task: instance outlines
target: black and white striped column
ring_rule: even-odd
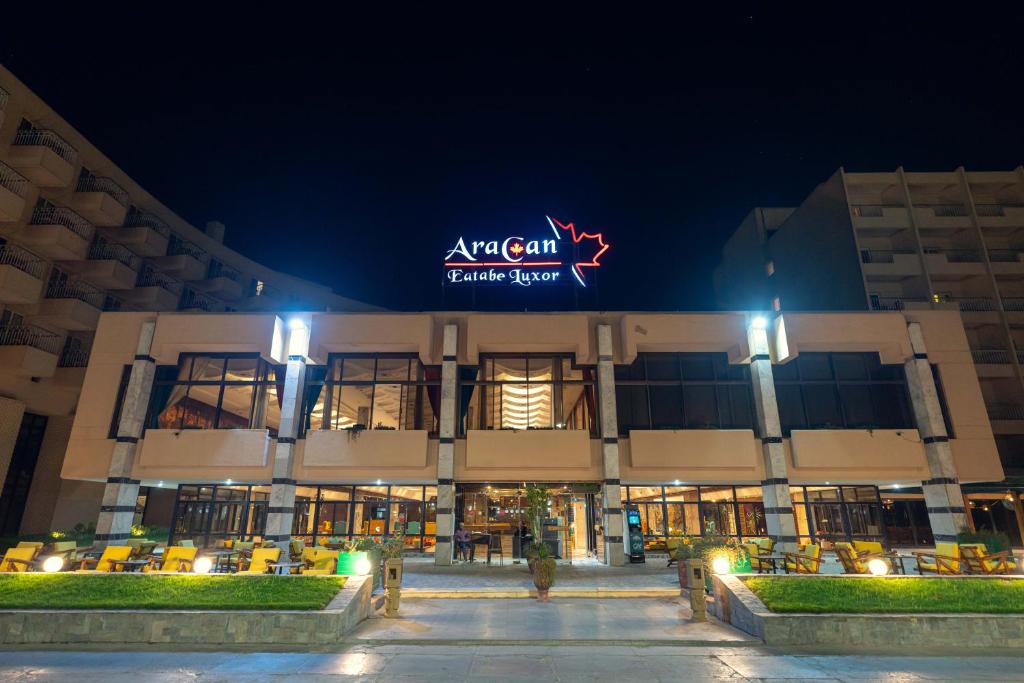
[[[268,503],[264,539],[280,544],[289,541],[292,535],[295,509],[295,495],[296,483],[293,472],[295,457],[296,441],[302,416],[301,409],[306,373],[306,357],[302,353],[288,356],[283,395],[281,399],[280,420],[278,434],[275,444],[270,498]]]
[[[458,326],[454,324],[445,324],[443,332],[440,410],[439,423],[439,447],[438,452],[435,565],[451,565],[453,558],[453,536],[455,529],[455,514],[454,455],[456,427]]]
[[[963,495],[960,487],[935,383],[919,323],[909,322],[908,330],[913,356],[905,362],[905,372],[912,405],[920,435],[924,446],[930,478],[921,482],[933,535],[936,542],[955,541],[957,533],[968,526]]]
[[[778,409],[768,339],[763,319],[755,319],[748,323],[748,337],[752,354],[750,369],[756,412],[758,432],[761,439],[765,478],[761,483],[767,530],[769,536],[776,542],[778,551],[796,550],[797,539],[795,521],[793,512],[781,426]]]
[[[621,495],[618,434],[613,357],[612,330],[610,325],[600,323],[597,327],[598,364],[597,387],[599,396],[603,468],[602,499],[604,538],[604,560],[607,565],[620,566],[625,564],[624,528]]]
[[[141,481],[131,478],[137,450],[137,443],[142,434],[147,413],[155,372],[155,360],[150,356],[155,328],[155,320],[149,320],[142,323],[128,384],[123,397],[122,408],[99,515],[96,524],[95,545],[99,547],[122,544],[130,535]]]

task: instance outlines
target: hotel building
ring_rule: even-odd
[[[45,532],[95,520],[103,486],[59,478],[95,330],[102,311],[233,311],[305,309],[364,310],[369,307],[334,294],[329,289],[265,268],[223,245],[224,225],[211,221],[203,232],[187,223],[145,191],[8,71],[0,66],[0,485],[0,536]]]
[[[1017,546],[1024,537],[1024,513],[1021,502],[1024,480],[1024,188],[1024,167],[1004,172],[912,172],[899,168],[892,172],[849,173],[841,169],[815,189],[797,208],[759,208],[752,211],[727,243],[715,279],[719,307],[783,311],[868,310],[887,311],[953,310],[960,313],[1006,477],[967,487],[969,522],[975,527],[1005,531]]]
[[[348,539],[402,532],[409,548],[434,553],[437,563],[451,562],[451,538],[458,523],[512,545],[527,483],[546,485],[553,494],[551,521],[558,556],[623,563],[630,532],[623,528],[624,511],[638,510],[646,548],[660,548],[669,534],[773,536],[786,546],[801,540],[881,539],[890,545],[922,545],[949,538],[967,523],[961,485],[1004,478],[967,337],[957,311],[910,310],[785,314],[769,318],[747,313],[250,313],[112,312],[100,317],[61,476],[105,488],[97,529],[100,543],[123,539],[140,510],[140,491],[149,490],[143,518],[202,546],[223,538]]]

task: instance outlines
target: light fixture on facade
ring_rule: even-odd
[[[305,330],[306,326],[305,322],[300,318],[291,318],[288,323],[289,328],[292,330]]]
[[[196,559],[193,565],[193,572],[197,574],[208,574],[212,568],[212,561],[210,557],[203,556]]]
[[[754,329],[763,330],[767,328],[768,322],[766,316],[759,316],[752,317],[751,324]]]
[[[883,560],[879,558],[874,558],[869,561],[867,566],[870,573],[875,576],[886,576],[889,572],[889,565]]]
[[[61,571],[64,565],[64,560],[62,557],[54,555],[47,558],[42,565],[42,570],[47,573],[55,573]]]
[[[716,574],[726,574],[730,572],[731,568],[731,564],[728,557],[724,556],[715,557],[712,563],[712,571]]]
[[[382,480],[381,479],[377,479],[376,481],[376,485],[380,485],[382,484]]]
[[[229,485],[229,486],[233,484],[233,480],[230,478],[229,478],[225,480],[225,485]]]

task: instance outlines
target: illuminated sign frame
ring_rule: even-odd
[[[600,259],[611,246],[604,241],[603,233],[578,231],[573,223],[564,224],[556,219],[545,216],[554,238],[547,236],[531,239],[518,235],[510,235],[500,239],[467,241],[462,235],[444,257],[445,286],[478,285],[515,285],[522,286],[563,284],[572,276],[579,287],[588,287],[584,269],[600,268]]]

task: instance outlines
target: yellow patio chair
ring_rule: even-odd
[[[859,550],[856,542],[852,543],[846,542],[835,542],[834,547],[836,554],[844,568],[844,572],[848,574],[870,574],[868,562],[873,559],[883,559],[891,571],[891,565],[882,552],[872,552],[868,550]],[[873,543],[868,543],[869,546],[881,548],[881,544]]]
[[[92,558],[83,558],[77,573],[92,573],[111,572],[116,570],[112,560],[129,560],[132,550],[131,546],[107,546],[103,551],[102,555],[98,559]],[[95,562],[95,567],[91,569],[86,566]]]
[[[166,549],[161,558],[151,557],[149,566],[144,567],[143,571],[148,573],[163,574],[190,572],[195,561],[198,549],[179,546],[171,546]]]
[[[322,548],[315,548],[315,556],[311,567],[303,567],[300,572],[304,575],[331,575],[336,574],[339,551]]]
[[[671,566],[678,562],[679,549],[683,544],[683,538],[679,537],[669,537],[666,542],[666,547],[668,555],[668,562],[666,566]]]
[[[35,554],[33,559],[37,559],[42,550],[44,546],[44,542],[32,541],[19,541],[15,548],[30,548],[34,549]]]
[[[922,575],[926,573],[945,574],[961,574],[961,568],[959,547],[957,543],[943,542],[945,543],[937,543],[934,552],[920,551],[915,551],[918,573]]]
[[[289,541],[289,553],[291,561],[296,562],[301,560],[305,547],[305,541],[302,539],[294,539],[294,538]]]
[[[36,567],[34,561],[37,550],[33,547],[17,547],[13,548],[9,548],[0,562],[0,573],[13,573],[31,571]]]
[[[77,543],[74,541],[58,541],[51,544],[51,554],[62,557],[67,564],[78,560],[77,556],[78,552]]]
[[[873,541],[854,540],[852,543],[853,549],[858,553],[868,553],[874,555],[885,556],[885,550],[881,542]]]
[[[817,544],[807,544],[801,553],[796,553],[788,552],[784,553],[786,570],[788,573],[807,574],[819,574],[821,558],[821,546]]]
[[[253,550],[248,567],[244,570],[237,571],[237,574],[265,574],[270,573],[269,565],[279,561],[282,550],[279,548],[260,548]]]
[[[963,573],[988,575],[999,574],[1008,574],[1016,572],[1017,566],[1015,560],[1009,557],[1009,551],[1004,550],[996,553],[988,554],[985,544],[960,544]]]
[[[770,555],[774,551],[775,541],[769,538],[755,538],[747,541],[742,544],[744,548],[750,557],[751,569],[758,572],[769,570],[773,567],[770,562],[760,560],[756,559],[755,555]]]

